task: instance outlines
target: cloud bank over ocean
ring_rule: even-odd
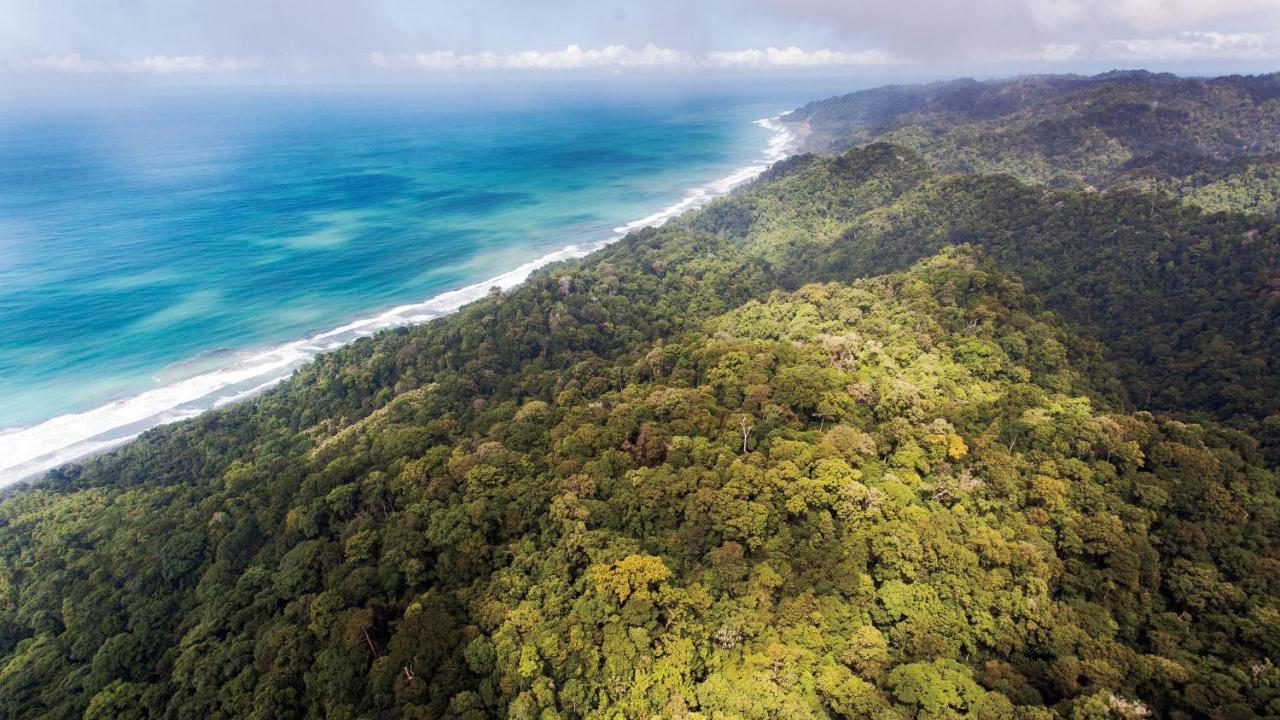
[[[407,68],[430,71],[503,70],[556,70],[654,68],[684,69],[727,68],[775,69],[793,67],[822,67],[881,65],[896,62],[889,54],[876,50],[850,53],[825,49],[809,51],[797,47],[715,51],[699,54],[649,44],[636,49],[621,45],[611,45],[601,49],[585,49],[576,45],[548,52],[529,50],[506,54],[490,52],[460,54],[452,51],[394,54],[377,52],[370,55],[370,62],[376,66],[388,68]]]
[[[470,53],[441,50],[407,53],[371,52],[366,60],[367,67],[381,71],[410,71],[430,73],[606,70],[611,71],[643,70],[654,71],[736,70],[773,71],[822,68],[895,67],[913,66],[916,62],[881,49],[846,51],[827,49],[807,50],[797,47],[708,51],[697,53],[649,44],[635,49],[622,44],[588,49],[573,43],[557,51],[526,50],[502,54],[490,51]],[[1219,60],[1264,61],[1280,58],[1280,32],[1188,32],[1166,37],[1117,39],[1096,43],[1049,43],[997,56],[1002,60],[1067,64],[1074,61],[1162,62],[1188,62],[1209,56]],[[190,55],[108,60],[92,59],[76,53],[29,58],[0,65],[0,70],[12,74],[129,75],[225,75],[272,69],[295,71],[324,67],[324,63],[293,63],[278,68],[262,58]]]
[[[1268,71],[1280,58],[1280,3],[1275,0],[928,0],[655,0],[641,4],[615,0],[549,0],[535,4],[482,0],[461,4],[429,0],[224,0],[122,0],[118,2],[10,0],[0,20],[0,73],[11,77],[208,76],[230,81],[297,78],[354,80],[484,72],[778,72],[877,68],[938,75],[1035,66],[1045,71],[1091,71],[1118,66],[1233,63],[1247,71]]]

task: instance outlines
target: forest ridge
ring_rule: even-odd
[[[884,88],[810,104],[787,119],[808,126],[807,149],[727,198],[579,260],[556,265],[437,322],[389,331],[321,357],[261,398],[150,432],[122,449],[58,471],[0,501],[0,718],[952,718],[1255,718],[1280,716],[1280,520],[1276,469],[1280,453],[1280,234],[1273,152],[1280,120],[1280,77],[1196,79],[1121,73]]]
[[[920,86],[890,86],[811,103],[789,114],[788,119],[809,125],[806,149],[821,153],[836,152],[877,139],[920,150],[940,172],[1008,173],[1028,182],[1060,187],[1087,187],[1164,191],[1181,196],[1208,210],[1231,209],[1275,214],[1280,201],[1280,75],[1189,78],[1138,71],[1118,71],[1096,76],[1030,76],[986,82],[963,80]]]

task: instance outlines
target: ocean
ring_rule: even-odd
[[[430,320],[483,295],[491,286],[512,287],[546,262],[577,256],[723,194],[786,154],[791,136],[770,120],[805,98],[693,97],[636,100],[594,99],[589,95],[476,103],[421,91],[217,91],[160,92],[115,103],[0,110],[0,485],[122,442],[149,428],[245,398],[278,382],[315,355],[387,327]]]

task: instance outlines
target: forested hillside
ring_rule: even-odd
[[[1092,76],[1031,76],[987,82],[964,80],[921,86],[890,86],[811,103],[789,115],[789,121],[808,123],[807,149],[821,153],[836,152],[878,139],[918,149],[941,171],[972,173],[1009,173],[1027,181],[1065,187],[1156,189],[1192,199],[1211,210],[1230,209],[1254,211],[1275,216],[1280,207],[1280,179],[1275,158],[1280,151],[1280,74],[1199,79],[1136,71]]]
[[[733,196],[580,260],[555,266],[442,320],[377,336],[322,357],[259,399],[152,432],[121,450],[58,471],[0,501],[0,718],[831,718],[1244,718],[1280,716],[1280,477],[1280,225],[1253,211],[1209,211],[1166,195],[1034,185],[1009,175],[939,173],[931,149],[876,142],[833,155],[793,157]],[[968,114],[1007,112],[979,93]],[[1228,82],[1265,93],[1268,78]]]
[[[1135,407],[1213,416],[1254,433],[1274,460],[1280,459],[1280,265],[1280,223],[1243,213],[1210,213],[1172,199],[1123,191],[1100,193],[1053,190],[1025,184],[1007,176],[923,175],[921,158],[903,148],[877,143],[826,161],[800,155],[775,168],[775,181],[717,204],[689,220],[691,225],[733,236],[752,256],[764,258],[781,283],[792,287],[816,277],[859,277],[901,268],[950,244],[974,243],[1020,278],[1052,308],[1070,320],[1078,333],[1100,341],[1117,367],[1121,383],[1112,390],[1129,395]],[[814,180],[849,189],[829,197],[814,189]],[[862,212],[862,198],[875,198],[875,208]],[[798,197],[821,197],[813,203],[796,203]]]

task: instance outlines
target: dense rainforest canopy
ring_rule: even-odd
[[[1207,182],[1134,187],[1113,164],[1059,165],[1049,177],[1005,165],[1016,157],[1054,164],[1057,154],[990,154],[954,133],[1019,133],[1025,119],[1084,90],[1096,97],[1154,93],[1169,107],[1212,107],[1230,98],[1253,118],[1232,128],[1280,127],[1275,77],[1198,81],[1127,75],[871,91],[927,99],[891,122],[845,97],[797,111],[829,154],[792,157],[731,197],[484,299],[441,321],[381,334],[320,358],[259,399],[153,431],[123,449],[60,470],[0,501],[0,718],[880,718],[1247,718],[1280,716],[1280,365],[1280,224],[1233,193],[1225,204],[1196,205]],[[1250,157],[1205,143],[1196,172],[1273,181]],[[1223,112],[1177,115],[1186,137],[1224,137]],[[947,159],[949,149],[977,147],[984,162],[969,168]],[[1062,147],[1076,148],[1082,137],[1063,129]],[[1144,144],[1123,144],[1121,166]]]

